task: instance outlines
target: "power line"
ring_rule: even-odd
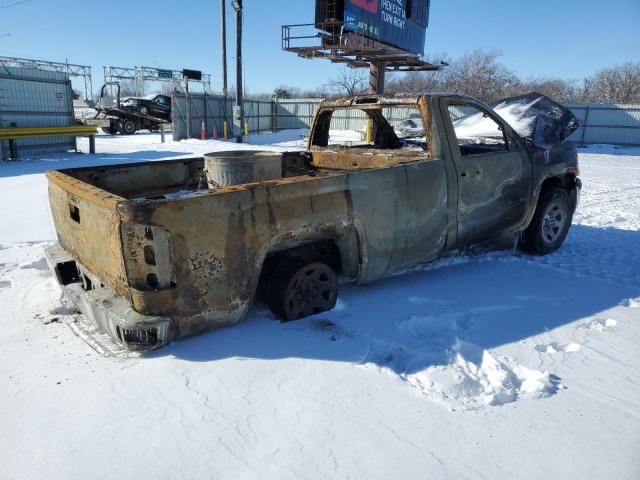
[[[16,6],[27,3],[31,2],[33,0],[23,0],[21,1],[6,5],[2,5],[1,4],[0,9],[5,9],[11,7]]]

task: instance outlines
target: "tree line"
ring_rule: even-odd
[[[440,92],[459,93],[473,96],[485,101],[489,102],[534,91],[544,94],[561,103],[607,103],[640,104],[640,62],[633,62],[601,69],[593,75],[580,80],[555,77],[520,78],[515,72],[500,62],[500,52],[494,51],[475,50],[453,60],[446,55],[432,56],[449,65],[438,71],[428,72],[411,72],[404,74],[388,74],[385,89],[386,93],[417,93]],[[309,91],[283,85],[274,91],[272,95],[281,98],[324,98],[342,95],[353,95],[366,92],[368,85],[368,71],[345,68],[337,77],[319,88]]]

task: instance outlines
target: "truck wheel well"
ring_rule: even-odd
[[[544,181],[541,188],[540,195],[547,191],[551,190],[555,188],[560,188],[566,190],[570,192],[576,188],[576,176],[573,174],[567,174],[563,175],[549,178]]]
[[[342,259],[339,247],[334,240],[321,240],[298,246],[282,251],[270,252],[265,259],[261,273],[261,281],[267,280],[277,267],[286,261],[298,260],[302,260],[310,262],[321,262],[327,264],[338,274],[342,274]]]
[[[541,187],[538,199],[541,200],[546,192],[556,189],[561,189],[566,191],[569,195],[572,211],[573,213],[577,207],[578,198],[577,179],[576,175],[572,174],[566,174],[549,178],[544,181]]]

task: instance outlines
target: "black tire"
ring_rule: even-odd
[[[123,135],[131,135],[136,133],[137,129],[135,122],[129,119],[125,119],[120,121],[120,133]]]
[[[568,192],[563,189],[558,188],[548,190],[542,193],[533,218],[530,225],[523,233],[520,245],[523,251],[537,255],[545,255],[554,252],[562,246],[568,234],[573,218],[573,210]]]
[[[115,127],[110,126],[108,127],[101,127],[104,133],[111,135],[115,135],[118,133],[118,129]]]
[[[291,260],[283,263],[275,270],[269,281],[266,291],[266,299],[270,309],[274,315],[283,321],[297,320],[331,310],[335,307],[338,295],[338,287],[337,276],[333,269],[324,263],[316,262],[307,262],[300,260]]]

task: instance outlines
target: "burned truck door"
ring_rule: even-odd
[[[419,263],[429,262],[439,256],[446,246],[448,221],[446,208],[448,191],[447,179],[444,162],[440,159],[425,158],[420,161],[402,166],[404,185],[398,185],[396,198],[394,199],[396,215],[394,246],[390,260],[390,265],[393,270],[406,268]]]
[[[441,98],[440,107],[447,134],[449,147],[457,174],[458,186],[458,244],[463,245],[471,244],[512,232],[522,225],[527,215],[531,195],[532,169],[531,158],[513,130],[499,117],[481,104],[464,98]]]

